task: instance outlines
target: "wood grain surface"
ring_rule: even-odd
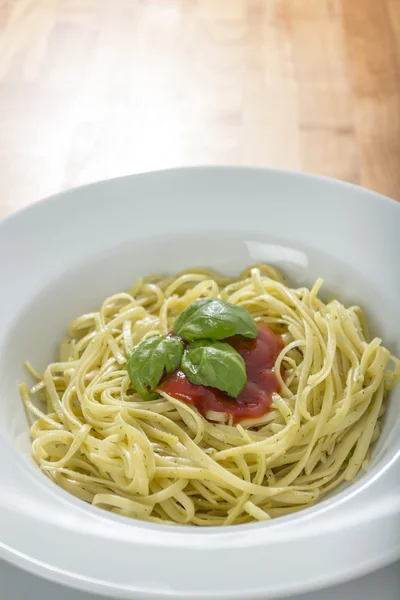
[[[180,165],[214,163],[252,164],[309,171],[349,180],[400,200],[400,0],[0,0],[0,216],[38,199],[67,188],[100,179],[148,170]]]

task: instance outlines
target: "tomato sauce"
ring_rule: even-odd
[[[258,324],[259,334],[257,339],[250,339],[240,336],[236,336],[222,340],[233,346],[241,355],[245,361],[247,377],[247,383],[238,397],[234,399],[216,388],[192,384],[180,369],[163,379],[159,388],[172,396],[196,407],[201,414],[206,417],[208,411],[226,413],[232,416],[234,424],[242,420],[260,417],[268,411],[272,400],[272,394],[279,391],[279,382],[273,370],[276,359],[284,346],[281,336],[276,334],[265,324]]]

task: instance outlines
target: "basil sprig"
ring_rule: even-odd
[[[258,338],[258,329],[254,320],[246,309],[220,300],[210,298],[198,300],[185,309],[176,319],[173,328],[173,336],[166,337],[159,335],[148,338],[133,349],[127,360],[127,369],[134,388],[145,401],[158,397],[154,392],[165,373],[170,374],[180,366],[189,381],[194,384],[215,387],[236,399],[246,384],[246,370],[243,358],[230,344],[218,341],[236,335],[251,338]],[[188,345],[184,351],[183,339]]]
[[[192,341],[205,338],[219,340],[227,338],[234,335],[239,335],[250,338],[257,338],[258,334],[258,330],[255,322],[248,311],[244,308],[218,299],[209,298],[197,300],[193,303],[180,314],[175,321],[173,328],[173,333],[187,341]]]
[[[128,358],[127,363],[127,368],[129,376],[136,390],[144,400],[150,400],[158,397],[158,395],[153,393],[161,379],[165,370],[167,374],[172,373],[180,364],[183,353],[183,345],[181,340],[176,337],[165,337],[161,335],[156,335],[148,338],[133,349]]]
[[[217,388],[236,399],[246,384],[246,372],[245,363],[241,355],[229,344],[217,341],[204,339],[190,343],[184,352],[181,365],[182,370],[187,377],[193,384],[210,386]]]

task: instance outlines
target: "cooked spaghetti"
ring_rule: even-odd
[[[359,306],[345,307],[336,299],[325,304],[318,296],[322,282],[320,278],[311,289],[286,287],[282,275],[271,266],[255,265],[235,279],[223,277],[208,269],[194,269],[172,277],[152,276],[138,280],[128,292],[108,297],[99,310],[84,314],[70,324],[70,338],[61,343],[59,360],[47,366],[42,376],[26,363],[38,382],[29,390],[24,383],[20,387],[23,403],[35,419],[31,427],[33,459],[52,480],[78,498],[118,514],[158,523],[174,523],[204,526],[236,524],[282,516],[312,505],[343,482],[352,480],[368,464],[371,444],[378,439],[386,392],[400,379],[400,361],[392,356],[377,337],[369,341],[364,315]],[[158,388],[155,399],[144,399],[134,390],[126,368],[127,357],[137,345],[154,334],[168,335],[178,315],[199,298],[217,298],[247,309],[258,325],[265,323],[284,340],[273,369],[279,384],[264,415],[236,422],[227,414],[221,419],[213,413],[207,419],[192,406]],[[34,401],[32,397],[39,397],[44,406]]]

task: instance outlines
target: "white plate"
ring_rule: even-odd
[[[83,503],[57,487],[43,476],[30,458],[28,428],[16,386],[24,377],[22,361],[29,356],[40,369],[49,361],[70,319],[100,302],[107,294],[127,288],[137,276],[160,270],[171,272],[193,265],[209,265],[226,272],[234,272],[255,261],[273,262],[285,271],[293,281],[310,283],[318,274],[326,277],[326,293],[337,292],[345,302],[357,301],[366,309],[374,328],[393,352],[399,354],[400,328],[399,307],[400,205],[376,194],[341,182],[301,174],[244,168],[194,168],[144,174],[86,186],[33,205],[0,223],[0,279],[1,285],[0,344],[0,556],[32,572],[78,588],[124,598],[270,598],[321,587],[360,575],[400,557],[400,389],[392,393],[382,433],[373,453],[369,471],[351,485],[312,508],[272,522],[211,529],[160,526],[114,516]]]
[[[352,581],[338,585],[332,586],[324,590],[319,590],[298,595],[287,597],[283,600],[377,600],[399,600],[400,580],[400,561],[391,565]],[[104,596],[90,594],[65,587],[21,571],[11,565],[7,564],[0,560],[0,579],[2,586],[2,597],[6,600],[20,600],[26,598],[45,600],[104,600]]]

